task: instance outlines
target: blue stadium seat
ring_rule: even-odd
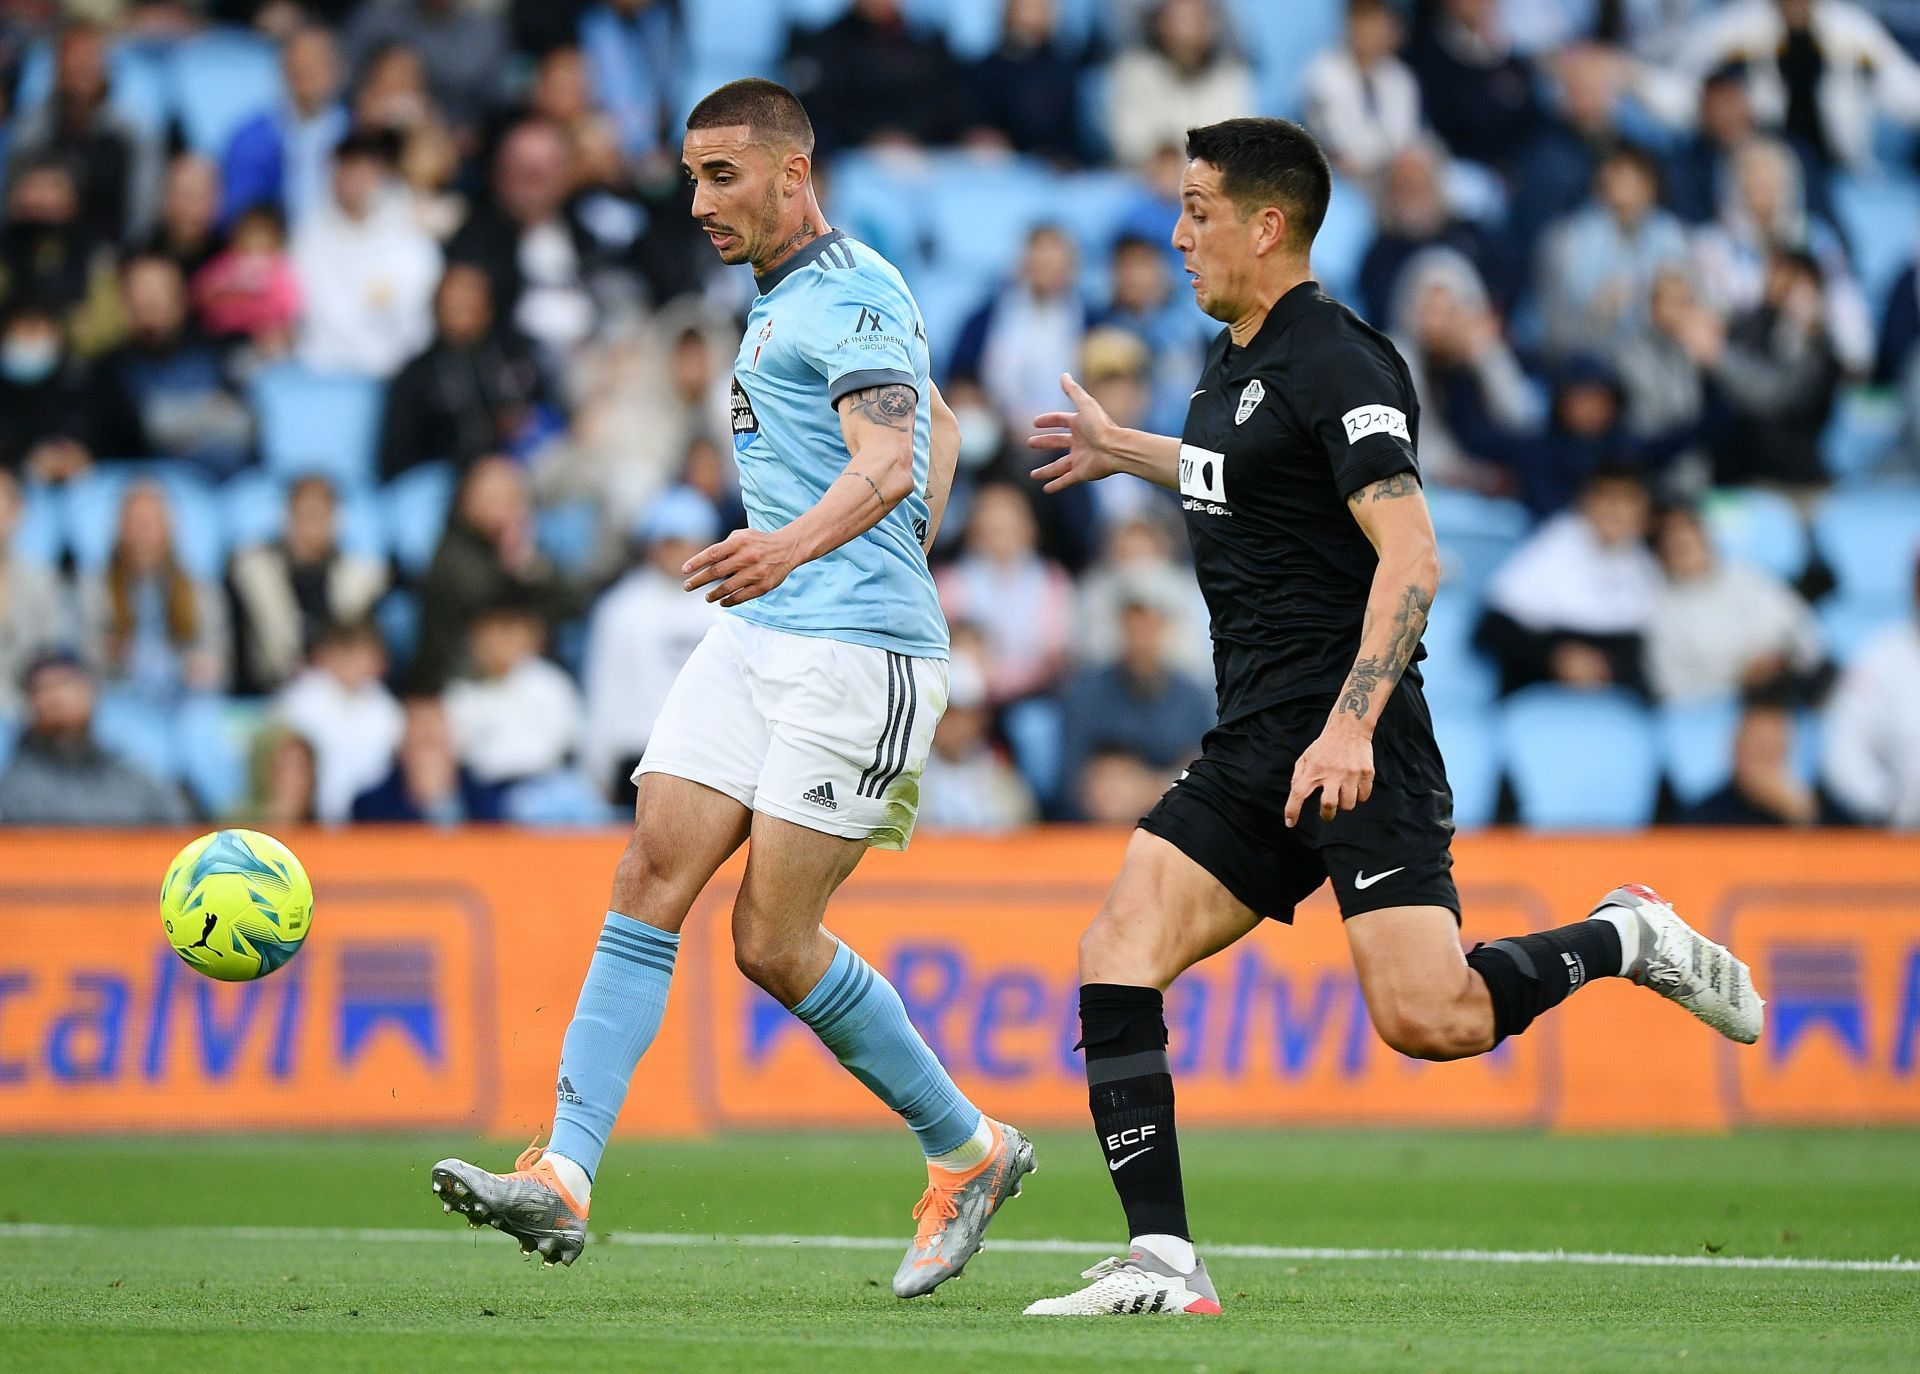
[[[1375,236],[1375,223],[1371,201],[1365,193],[1345,178],[1335,176],[1325,220],[1312,246],[1312,262],[1316,275],[1328,293],[1337,299],[1350,300],[1356,298],[1360,266]]]
[[[171,513],[175,554],[184,568],[193,576],[204,581],[218,581],[224,573],[230,540],[217,491],[203,479],[180,474],[160,479]]]
[[[181,757],[168,711],[143,696],[107,687],[99,693],[93,724],[94,735],[101,746],[118,755],[136,767],[166,782],[178,781],[181,775]]]
[[[89,572],[104,568],[109,558],[117,530],[121,504],[130,476],[126,471],[110,465],[97,465],[87,476],[66,483],[59,491],[66,530],[65,542],[79,568]]]
[[[755,71],[774,67],[781,55],[787,25],[782,0],[729,0],[723,4],[694,4],[681,9],[687,48],[696,61],[719,57]]]
[[[1821,451],[1825,468],[1836,480],[1844,484],[1866,479],[1884,467],[1901,441],[1903,417],[1899,397],[1858,386],[1841,392],[1821,437]]]
[[[786,13],[792,23],[811,29],[822,28],[842,17],[852,6],[853,0],[785,0]]]
[[[1072,232],[1090,269],[1103,272],[1121,225],[1141,201],[1141,184],[1127,173],[1090,170],[1070,177],[1060,198],[1058,221]],[[1105,299],[1107,284],[1103,277],[1097,299]],[[1171,236],[1172,223],[1165,225],[1167,238]]]
[[[174,737],[184,783],[203,815],[216,818],[232,814],[242,803],[247,792],[250,743],[264,713],[259,706],[248,706],[218,694],[195,695],[183,703],[174,716]]]
[[[113,44],[108,55],[109,105],[141,134],[156,138],[163,136],[172,114],[171,78],[168,44],[123,39]],[[15,107],[22,111],[36,109],[50,97],[53,83],[54,54],[52,41],[42,40],[30,45],[22,59]]]
[[[390,655],[392,676],[404,678],[405,670],[411,665],[419,640],[421,615],[418,597],[404,588],[395,588],[388,591],[374,607],[373,620]]]
[[[1447,586],[1434,600],[1423,641],[1428,656],[1420,665],[1426,696],[1435,709],[1456,713],[1490,712],[1498,691],[1498,671],[1472,644],[1473,632],[1484,609],[1477,596]]]
[[[506,792],[503,802],[505,818],[522,825],[553,827],[597,826],[618,820],[620,813],[575,769],[562,769],[517,783]]]
[[[171,517],[173,542],[177,558],[193,577],[216,581],[223,571],[229,544],[225,522],[213,487],[192,469],[165,463],[114,463],[98,465],[86,476],[66,484],[60,493],[64,510],[65,542],[79,568],[90,572],[104,567],[110,558],[127,489],[137,481],[154,482],[164,491]]]
[[[1497,808],[1502,772],[1500,738],[1488,713],[1479,711],[1435,712],[1434,727],[1454,799],[1454,820],[1460,829],[1477,829],[1492,825]]]
[[[1062,220],[1058,181],[1030,161],[1003,156],[951,153],[936,158],[937,171],[926,187],[926,217],[930,230],[934,261],[939,267],[991,278],[1004,277],[1015,268],[1028,231],[1037,224]]]
[[[924,159],[885,152],[854,151],[835,157],[826,179],[832,221],[854,237],[876,249],[912,281],[923,266],[926,230],[922,214],[922,200],[929,173]]]
[[[1701,700],[1665,704],[1657,713],[1665,775],[1677,798],[1685,805],[1694,805],[1722,787],[1731,775],[1733,742],[1740,715],[1739,703],[1733,697],[1718,697]]]
[[[1061,776],[1064,761],[1061,755],[1063,716],[1059,703],[1045,698],[1033,698],[1011,705],[1004,713],[1003,726],[1016,766],[1037,797],[1048,803],[1055,800],[1069,781]]]
[[[20,730],[20,724],[14,717],[0,715],[0,773],[3,773],[13,757]]]
[[[1548,830],[1619,830],[1646,826],[1652,819],[1659,781],[1658,744],[1647,711],[1632,695],[1620,690],[1582,691],[1543,684],[1515,694],[1502,709],[1499,728],[1502,749],[1516,793],[1522,822],[1532,828]]]
[[[8,546],[12,554],[34,564],[51,567],[59,562],[66,546],[63,493],[60,489],[36,482],[27,482],[21,487],[22,503],[21,517]]]
[[[1343,0],[1231,0],[1227,8],[1234,31],[1254,63],[1259,110],[1246,112],[1295,117],[1301,113],[1301,78],[1307,65],[1323,49],[1338,41],[1343,30]]]
[[[541,551],[563,572],[578,576],[586,571],[599,544],[600,510],[594,502],[572,502],[539,509],[536,513],[536,541]]]
[[[289,483],[268,473],[253,470],[229,479],[218,492],[232,550],[279,540],[286,526]],[[336,494],[339,502],[336,519],[337,543],[347,552],[378,560],[388,557],[387,524],[379,491],[355,489]]]
[[[1920,486],[1886,484],[1837,490],[1827,494],[1813,520],[1813,532],[1817,549],[1836,577],[1840,595],[1847,600],[1907,601],[1911,596],[1916,553],[1920,553]]]
[[[456,484],[454,472],[448,464],[432,464],[412,469],[387,484],[379,496],[385,516],[392,554],[406,575],[415,578],[426,571],[443,537]]]
[[[909,281],[927,329],[932,370],[936,380],[944,380],[952,350],[965,323],[986,300],[995,283],[969,274],[928,270]]]
[[[179,44],[173,57],[173,82],[179,119],[192,150],[217,159],[223,155],[240,124],[276,106],[284,96],[278,55],[272,43],[244,29],[215,29]]]
[[[1835,595],[1824,600],[1818,607],[1818,614],[1830,654],[1834,661],[1844,665],[1859,653],[1869,641],[1891,626],[1908,623],[1912,619],[1913,611],[1911,600],[1879,597],[1850,598],[1844,595]]]
[[[1793,502],[1779,493],[1759,488],[1719,490],[1711,494],[1705,503],[1704,518],[1721,558],[1761,568],[1789,582],[1798,579],[1807,565],[1809,542],[1805,524]]]
[[[315,471],[329,477],[344,490],[371,484],[383,402],[382,385],[371,378],[344,374],[319,374],[293,364],[283,364],[258,374],[251,387],[251,399],[257,414],[262,454],[268,470],[287,478]]]
[[[1920,188],[1911,176],[1895,175],[1882,171],[1863,175],[1843,174],[1834,177],[1832,190],[1835,212],[1852,251],[1856,271],[1871,305],[1878,311],[1898,274],[1913,260],[1916,228],[1920,226]]]
[[[1526,509],[1517,502],[1436,486],[1425,493],[1442,559],[1442,598],[1462,591],[1477,600],[1496,571],[1526,536],[1532,523]]]

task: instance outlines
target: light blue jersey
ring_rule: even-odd
[[[751,529],[783,528],[818,502],[850,462],[836,406],[849,392],[898,382],[917,392],[913,434],[914,491],[875,527],[820,558],[796,568],[779,587],[731,612],[777,630],[868,645],[913,657],[946,658],[949,636],[922,546],[930,512],[924,495],[929,471],[931,394],[927,340],[918,308],[897,270],[869,247],[832,230],[762,277],[736,362],[732,391],[732,427],[744,502]]]

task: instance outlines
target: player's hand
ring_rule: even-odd
[[[705,599],[726,606],[736,606],[764,595],[780,585],[798,562],[785,531],[759,531],[747,529],[735,532],[691,558],[683,566],[686,591],[710,587]]]
[[[1308,799],[1318,791],[1320,818],[1329,822],[1341,811],[1351,811],[1371,796],[1375,775],[1371,736],[1356,726],[1330,723],[1297,761],[1284,814],[1287,827],[1295,826]]]
[[[1050,494],[1081,483],[1107,478],[1120,470],[1112,452],[1121,430],[1101,405],[1070,374],[1061,374],[1062,389],[1075,409],[1041,414],[1033,422],[1038,432],[1027,440],[1030,449],[1062,455],[1032,471],[1031,477],[1044,483],[1043,491]]]

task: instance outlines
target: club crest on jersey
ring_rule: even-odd
[[[770,318],[765,321],[757,336],[759,341],[756,345],[749,368],[757,368],[757,363],[765,346],[770,340],[774,327],[774,321]]]
[[[1257,378],[1249,381],[1240,396],[1235,415],[1235,426],[1242,425],[1249,418],[1264,399],[1265,390],[1262,382]]]

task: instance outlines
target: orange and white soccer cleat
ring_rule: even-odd
[[[964,1173],[929,1164],[929,1185],[912,1212],[919,1225],[893,1280],[893,1292],[902,1299],[924,1295],[957,1274],[983,1246],[986,1227],[1002,1203],[1020,1193],[1024,1176],[1037,1170],[1032,1143],[1016,1129],[988,1119],[995,1141],[986,1159]]]
[[[532,1144],[518,1158],[513,1173],[498,1175],[459,1159],[444,1159],[433,1167],[430,1186],[442,1203],[443,1211],[462,1213],[472,1226],[490,1225],[516,1238],[524,1254],[539,1254],[545,1266],[571,1265],[583,1250],[586,1239],[587,1207],[577,1202],[557,1176],[539,1144]]]

